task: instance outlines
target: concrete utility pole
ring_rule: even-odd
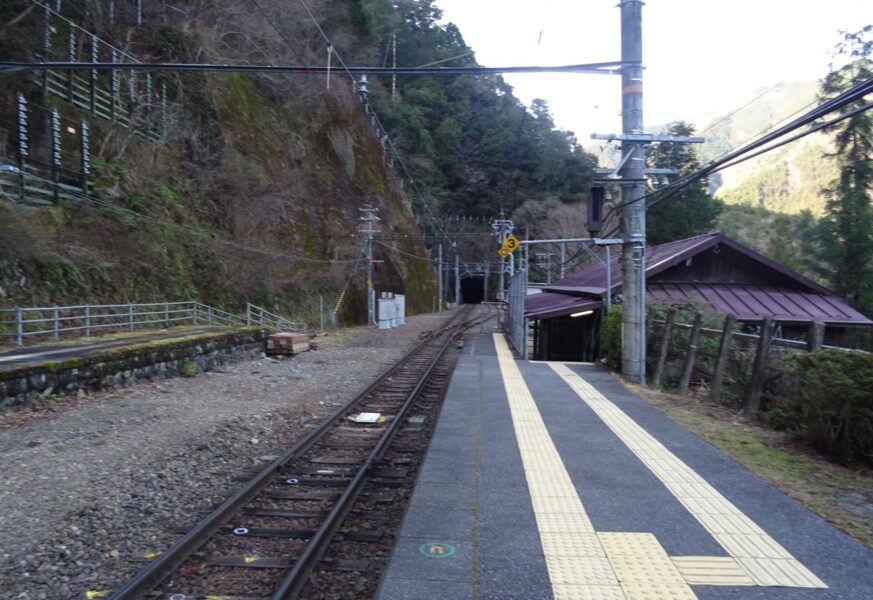
[[[381,220],[376,214],[380,210],[369,205],[358,210],[364,214],[359,219],[367,224],[357,231],[367,234],[367,299],[368,325],[376,325],[376,304],[375,291],[373,282],[374,258],[374,234],[381,231],[373,228],[374,223]]]
[[[454,269],[455,285],[455,302],[456,306],[460,304],[461,294],[460,288],[459,267],[459,256],[456,245],[455,243],[455,265]]]
[[[618,183],[622,191],[621,233],[623,242],[622,252],[623,274],[622,292],[624,307],[622,321],[622,374],[629,378],[644,384],[646,367],[645,360],[645,305],[646,293],[645,260],[646,226],[645,211],[646,175],[676,173],[670,169],[645,169],[645,145],[655,142],[702,143],[704,138],[679,136],[661,136],[644,133],[642,91],[642,0],[620,0],[621,20],[622,102],[622,134],[592,134],[593,139],[620,141],[622,158],[618,168],[619,179],[606,181]],[[608,169],[597,169],[598,172],[613,172]]]
[[[438,248],[438,268],[437,272],[438,278],[438,293],[437,312],[441,312],[443,305],[443,275],[442,277],[443,269],[443,245],[441,241]]]
[[[491,224],[494,234],[497,235],[500,246],[512,232],[515,226],[511,220],[503,218],[503,212],[501,209],[501,218],[493,220]],[[499,273],[499,285],[497,297],[497,301],[505,300],[505,274],[506,268],[505,264],[506,260],[505,257],[501,257],[501,263]],[[510,270],[514,273],[514,254],[510,254]]]
[[[645,200],[640,200],[645,194],[645,144],[625,139],[622,143],[622,155],[628,157],[620,173],[624,183],[622,187],[622,201],[631,203],[623,209],[621,217],[621,229],[623,240],[622,254],[624,269],[623,288],[624,306],[622,325],[622,374],[645,384]],[[643,134],[643,129],[642,0],[620,0],[621,16],[622,104],[622,133],[627,134]]]

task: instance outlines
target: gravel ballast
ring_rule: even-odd
[[[321,349],[280,360],[265,358],[233,364],[223,369],[189,378],[165,380],[83,397],[51,399],[25,411],[4,414],[0,420],[0,561],[0,597],[28,600],[83,598],[86,591],[114,589],[144,565],[130,559],[164,549],[176,538],[167,525],[191,525],[200,515],[196,510],[219,502],[240,483],[233,480],[245,467],[280,454],[307,426],[344,403],[418,342],[421,333],[443,325],[449,314],[410,317],[404,327],[392,330],[359,329],[319,339]]]

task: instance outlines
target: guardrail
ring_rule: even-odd
[[[78,332],[87,338],[97,331],[132,331],[137,328],[160,326],[167,327],[186,324],[195,325],[244,326],[257,325],[270,330],[305,331],[305,323],[292,321],[254,305],[247,304],[245,317],[195,301],[179,301],[175,302],[111,304],[39,307],[19,307],[0,310],[0,337],[11,338],[21,346],[28,337],[50,337],[57,340],[63,335]]]
[[[246,312],[245,321],[247,326],[258,325],[264,328],[276,331],[285,331],[298,332],[306,330],[306,324],[302,322],[290,321],[280,315],[273,313],[255,305],[248,303],[246,306]]]

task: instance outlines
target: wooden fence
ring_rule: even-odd
[[[724,401],[727,391],[746,415],[757,415],[768,384],[786,374],[782,368],[782,361],[790,354],[834,347],[823,345],[825,325],[817,320],[810,324],[806,340],[790,340],[777,337],[777,324],[771,317],[766,318],[755,333],[738,332],[736,320],[731,314],[725,317],[721,329],[703,327],[703,313],[695,312],[691,323],[677,323],[677,310],[671,307],[663,320],[651,320],[654,343],[650,350],[651,357],[652,386],[660,389],[670,380],[679,395],[687,394],[691,385],[696,384],[707,398],[713,401]]]

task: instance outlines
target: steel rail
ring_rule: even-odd
[[[336,411],[308,434],[293,445],[256,476],[245,484],[187,533],[137,574],[121,588],[110,596],[110,600],[127,600],[139,598],[150,592],[174,572],[195,552],[213,536],[215,532],[258,494],[272,483],[278,470],[298,458],[322,438],[334,424],[398,370],[412,360],[431,340],[432,336],[428,335],[399,361],[382,372],[374,382],[358,395]]]
[[[271,600],[288,600],[297,598],[307,584],[308,578],[351,510],[365,483],[369,480],[374,468],[394,438],[404,421],[406,415],[415,403],[437,366],[444,357],[454,337],[452,332],[446,339],[418,383],[406,399],[377,445],[360,467],[349,485],[337,501],[324,521],[309,541],[303,551],[277,589],[271,596]],[[461,324],[453,324],[453,329],[459,329]]]

